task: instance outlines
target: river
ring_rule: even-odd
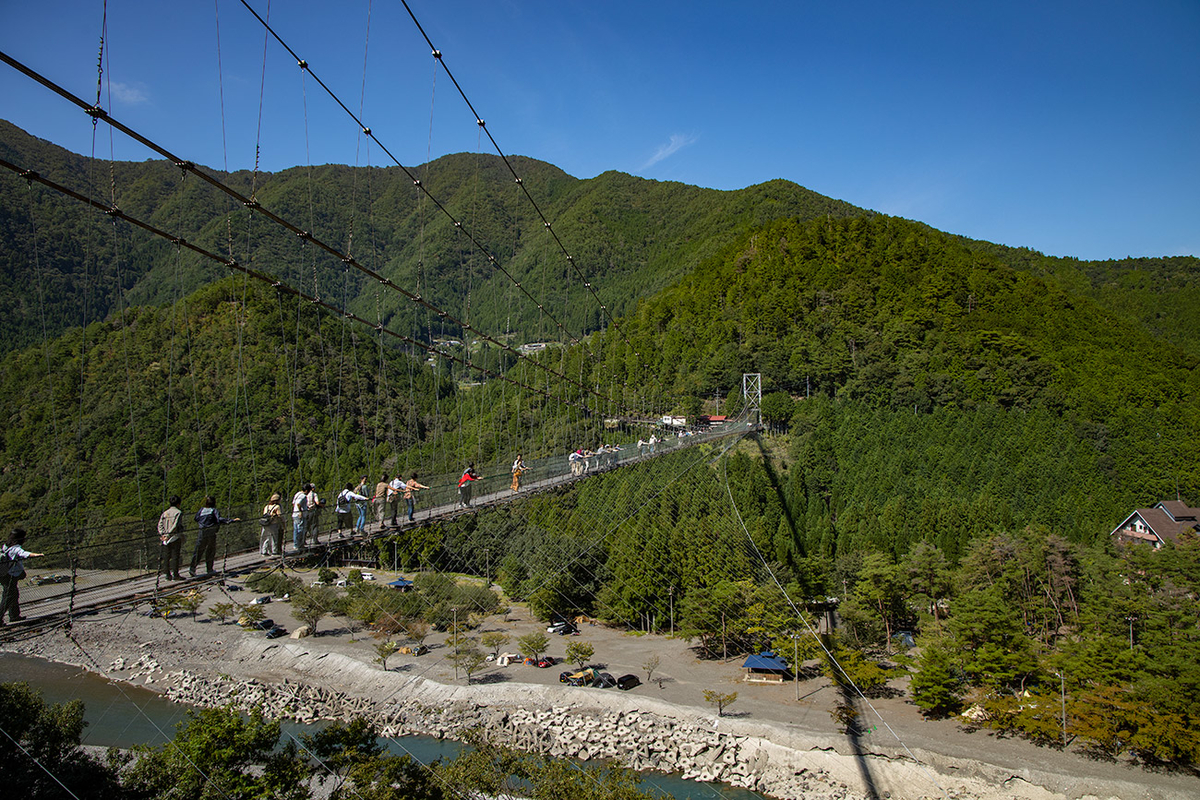
[[[174,703],[147,689],[109,680],[78,668],[30,657],[0,652],[0,682],[24,681],[40,691],[47,702],[62,703],[77,699],[84,702],[86,726],[81,740],[84,745],[127,748],[137,744],[159,745],[172,738],[177,724],[185,719],[188,706]],[[686,780],[674,775],[641,773],[641,790],[680,800],[765,800],[761,794],[721,784],[709,784]],[[452,759],[464,748],[460,743],[421,736],[409,736],[384,741],[393,754],[406,753],[425,764],[440,758]],[[284,735],[296,735],[311,730],[311,726],[284,721]]]

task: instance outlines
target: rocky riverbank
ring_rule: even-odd
[[[422,735],[461,740],[474,736],[523,751],[582,760],[611,760],[636,770],[679,773],[686,779],[721,782],[783,798],[856,797],[850,788],[832,779],[822,770],[792,774],[790,770],[773,768],[766,743],[754,737],[723,732],[701,725],[639,710],[606,710],[602,712],[571,706],[501,708],[460,700],[439,707],[396,697],[378,701],[316,686],[291,682],[269,683],[255,679],[238,680],[224,675],[213,681],[191,672],[182,671],[166,676],[167,696],[178,702],[201,706],[221,706],[231,702],[246,710],[260,706],[268,716],[300,721],[370,719],[386,737]]]
[[[478,734],[514,748],[588,760],[610,760],[638,769],[680,773],[696,779],[723,781],[779,798],[813,800],[864,798],[961,798],[1039,800],[1183,800],[1195,797],[1200,783],[1194,777],[1147,772],[1134,767],[1101,763],[984,734],[968,736],[942,723],[910,723],[899,731],[912,747],[881,731],[853,742],[833,732],[826,710],[785,700],[791,687],[772,705],[762,703],[763,689],[745,686],[736,714],[720,717],[686,701],[698,693],[692,686],[721,685],[713,667],[673,654],[676,676],[665,692],[645,686],[629,692],[572,688],[557,684],[552,670],[496,668],[468,687],[453,681],[453,670],[434,652],[419,658],[393,657],[394,669],[385,671],[371,659],[372,646],[344,630],[300,640],[274,640],[213,622],[167,620],[127,613],[79,619],[69,634],[56,633],[6,646],[8,650],[81,666],[113,679],[143,685],[179,701],[199,705],[262,705],[270,716],[306,721],[367,716],[389,736],[417,734],[456,739]],[[658,653],[673,642],[626,642],[616,633],[606,641],[599,630],[589,633],[609,651],[652,644]],[[683,667],[694,670],[686,687]],[[625,652],[625,664],[642,657]]]

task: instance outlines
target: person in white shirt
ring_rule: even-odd
[[[387,499],[391,515],[391,527],[399,527],[398,516],[399,505],[405,484],[398,473],[388,484]]]
[[[309,483],[306,498],[308,507],[306,515],[306,535],[311,538],[313,544],[319,544],[320,522],[320,514],[324,507],[324,503],[319,498],[312,483]]]
[[[2,581],[2,599],[0,599],[0,626],[4,625],[3,617],[7,612],[10,622],[22,621],[19,604],[19,581],[26,576],[23,559],[34,557],[41,557],[45,554],[27,551],[23,547],[27,534],[22,528],[14,528],[4,547],[0,561],[0,581]]]
[[[306,546],[308,513],[308,493],[312,486],[306,483],[300,491],[296,492],[292,499],[293,541],[295,549],[300,550]]]
[[[347,484],[343,490],[338,494],[335,509],[337,516],[337,524],[339,536],[344,539],[348,532],[353,532],[352,516],[356,510],[356,503],[367,499],[365,495],[356,492],[352,484]]]

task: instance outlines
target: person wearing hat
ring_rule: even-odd
[[[281,495],[276,491],[270,497],[262,512],[260,542],[260,551],[263,556],[281,555],[283,551],[283,513],[280,505]]]
[[[20,528],[14,528],[0,554],[0,582],[2,582],[2,600],[0,600],[0,625],[3,625],[3,617],[7,612],[10,622],[22,621],[19,603],[19,581],[26,576],[23,559],[33,557],[40,557],[45,554],[28,551],[23,548],[27,532]]]

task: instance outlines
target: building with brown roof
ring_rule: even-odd
[[[1147,543],[1158,549],[1168,542],[1177,542],[1180,536],[1200,532],[1200,509],[1192,508],[1178,501],[1163,501],[1151,508],[1137,509],[1109,534],[1119,543]]]

